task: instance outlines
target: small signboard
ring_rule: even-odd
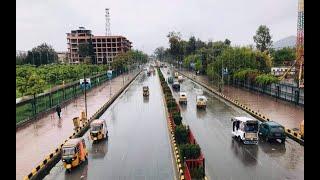
[[[86,78],[86,82],[84,82],[84,79],[80,79],[80,86],[83,90],[85,86],[87,89],[91,87],[91,82],[90,78]]]
[[[107,76],[110,80],[112,78],[112,74],[113,74],[112,70],[108,70],[107,72]]]

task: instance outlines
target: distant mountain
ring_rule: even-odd
[[[273,43],[273,48],[276,49],[280,49],[286,47],[295,47],[296,45],[296,36],[288,36],[288,37],[281,39]]]

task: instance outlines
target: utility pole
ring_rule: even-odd
[[[85,87],[84,85],[85,89],[84,91],[85,97],[85,107],[86,119],[87,117],[87,104],[86,91],[87,84],[86,81],[85,72],[84,75],[84,83]]]

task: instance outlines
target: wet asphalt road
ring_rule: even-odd
[[[89,153],[89,157],[87,162],[76,168],[70,173],[66,173],[61,161],[51,170],[50,174],[45,177],[45,179],[90,179],[94,180],[105,179],[117,179],[121,180],[138,179],[174,179],[173,159],[171,155],[168,133],[159,81],[158,76],[152,76],[148,77],[144,74],[138,77],[124,94],[122,94],[104,114],[99,119],[106,119],[110,139],[93,144],[89,137],[89,132],[84,135]],[[146,100],[142,95],[142,89],[143,85],[149,85],[150,97]]]
[[[219,180],[263,180],[304,179],[304,147],[288,138],[283,146],[279,142],[268,143],[260,140],[258,145],[244,145],[235,140],[231,137],[232,125],[230,119],[234,116],[244,116],[251,117],[249,114],[234,106],[192,82],[191,80],[186,79],[181,85],[181,91],[187,92],[188,104],[181,107],[183,119],[190,127],[205,156],[206,174],[210,179]],[[208,105],[206,111],[200,111],[196,109],[196,95],[203,93],[208,99]],[[162,72],[167,78],[167,67]],[[178,93],[175,92],[173,96],[178,97]]]

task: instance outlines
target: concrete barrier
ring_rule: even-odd
[[[221,94],[222,93],[217,93],[217,91],[210,87],[205,84],[206,83],[196,81],[187,75],[183,74],[185,73],[178,72],[192,81],[212,92],[221,97],[227,101],[245,111],[254,117],[262,121],[262,122],[269,121],[271,120],[265,116],[261,117],[261,115],[258,115],[258,113],[245,106],[240,103],[236,102],[238,101],[231,100],[231,98],[226,98],[226,96]],[[299,133],[295,133],[295,134],[289,129],[285,128],[286,130],[286,135],[295,141],[302,145],[304,145],[304,139],[302,139],[300,134]]]
[[[28,175],[24,177],[24,180],[30,180],[43,179],[58,162],[60,161],[61,157],[61,148],[66,141],[67,143],[66,139],[63,144],[62,144],[57,148],[55,149],[53,153],[49,153],[51,154],[45,158],[37,167],[32,169],[31,171]],[[85,125],[84,125],[75,131],[68,139],[75,138],[83,136],[89,128],[89,123],[93,120],[99,118],[102,114],[122,93],[138,76],[142,71],[143,70],[141,70],[124,86],[115,94],[100,108],[99,107],[98,113],[96,112],[90,119],[86,121]]]

